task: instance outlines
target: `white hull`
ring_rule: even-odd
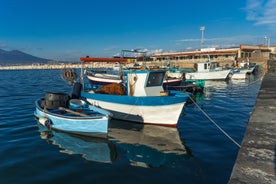
[[[231,70],[219,70],[215,71],[205,72],[200,72],[186,73],[186,79],[191,80],[223,80],[227,79],[228,76]]]
[[[242,79],[246,79],[247,77],[247,72],[245,71],[239,71],[241,72],[233,73],[233,74],[231,78],[232,79],[237,80]]]
[[[135,105],[137,104],[130,105],[118,103],[113,103],[105,101],[89,99],[88,97],[88,102],[92,104],[95,104],[99,106],[104,109],[108,110],[113,113],[113,118],[122,120],[138,122],[139,123],[153,124],[171,126],[175,126],[177,123],[180,115],[185,104],[185,102],[176,104],[159,106],[147,106]]]
[[[251,74],[253,72],[254,68],[255,67],[248,69],[242,69],[237,72],[234,72],[231,78],[232,79],[237,80],[241,79],[239,80],[246,79],[247,78],[247,74]]]
[[[117,78],[111,79],[113,78],[105,78],[97,76],[93,76],[87,75],[87,78],[91,81],[105,83],[121,83],[122,81],[121,79]]]

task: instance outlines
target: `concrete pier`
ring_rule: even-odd
[[[244,138],[242,142],[240,150],[229,181],[229,184],[276,184],[276,179],[275,175],[276,171],[276,106],[276,60],[269,60],[268,63],[268,71],[264,77],[262,83],[259,93],[257,97],[255,105],[254,110],[251,115]]]

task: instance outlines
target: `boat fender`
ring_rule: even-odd
[[[48,128],[49,129],[50,129],[52,124],[51,120],[47,119],[49,118],[44,117],[40,117],[39,119],[39,123],[44,126]]]

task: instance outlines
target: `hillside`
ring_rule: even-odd
[[[21,64],[23,65],[35,63],[47,63],[51,60],[47,59],[41,58],[33,56],[17,50],[7,51],[0,49],[0,65],[17,65]]]

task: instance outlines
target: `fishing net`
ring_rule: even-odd
[[[125,95],[126,93],[125,87],[124,87],[121,85],[116,83],[112,83],[112,84],[103,85],[100,89],[97,90],[97,93],[108,94],[121,95]]]

